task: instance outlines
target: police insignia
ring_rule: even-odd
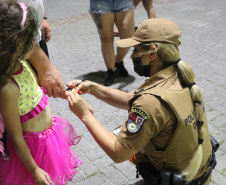
[[[138,133],[140,130],[145,120],[149,118],[149,116],[141,109],[136,107],[132,107],[131,112],[129,116],[129,118],[127,122],[127,130],[131,133]]]

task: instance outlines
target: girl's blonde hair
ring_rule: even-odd
[[[152,43],[146,44],[142,44],[142,49],[143,51],[147,51],[150,49],[151,45],[155,45],[157,48],[157,54],[162,62],[163,66],[163,68],[173,64],[174,65],[175,65],[177,71],[177,75],[183,87],[189,87],[195,111],[195,116],[197,123],[199,141],[199,145],[196,151],[188,165],[182,172],[182,174],[187,182],[188,182],[194,179],[194,178],[197,174],[202,162],[203,157],[203,153],[202,142],[204,137],[205,131],[204,127],[203,126],[203,114],[202,97],[201,92],[198,86],[194,83],[195,77],[195,75],[191,67],[183,61],[179,59],[179,62],[175,63],[179,58],[180,56],[178,47],[175,45],[170,43],[154,42]]]

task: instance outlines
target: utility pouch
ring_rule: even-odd
[[[154,169],[154,168],[150,162],[141,162],[136,165],[137,171],[137,177],[138,179],[139,175],[141,175],[146,185],[161,185],[161,179],[158,171]]]
[[[175,172],[166,171],[162,171],[164,172],[160,172],[161,181],[161,185],[182,185],[184,184],[183,177],[182,175],[174,173]]]

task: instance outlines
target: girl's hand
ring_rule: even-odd
[[[88,116],[91,113],[93,113],[93,110],[91,106],[81,98],[81,97],[75,90],[71,95],[67,97],[69,104],[69,106],[72,112],[78,117],[82,120],[84,116]]]
[[[34,181],[36,185],[50,185],[52,183],[51,179],[47,173],[43,170],[40,168],[36,168],[34,172],[34,174],[32,174]]]

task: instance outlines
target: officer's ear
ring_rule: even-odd
[[[157,53],[157,47],[155,45],[151,45],[150,48],[150,56],[149,56],[152,61],[155,57],[156,59]]]

